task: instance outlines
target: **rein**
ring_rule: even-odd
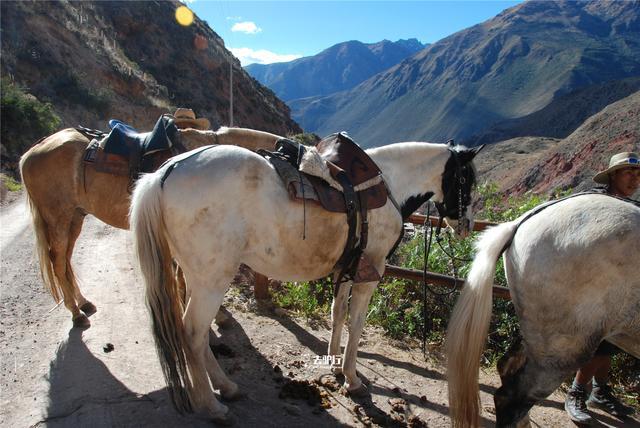
[[[423,355],[426,355],[426,341],[427,331],[426,327],[427,311],[427,293],[430,293],[438,298],[442,298],[447,297],[454,293],[457,289],[457,281],[455,281],[451,288],[444,292],[437,292],[434,288],[429,286],[426,278],[429,271],[428,269],[429,257],[434,233],[433,228],[429,221],[431,204],[428,204],[424,224],[425,229],[424,246],[423,272],[422,287],[422,313],[423,317],[422,336],[422,347]],[[440,212],[438,224],[435,231],[436,241],[442,250],[451,260],[454,275],[454,279],[458,277],[455,261],[470,261],[470,259],[461,259],[448,252],[442,247],[441,240],[441,233],[444,217]]]

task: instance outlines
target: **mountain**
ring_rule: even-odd
[[[313,96],[327,95],[336,92],[352,88],[372,76],[397,64],[406,58],[423,49],[424,45],[415,38],[393,42],[386,40],[377,43],[367,44],[357,41],[350,41],[337,44],[313,56],[301,58],[290,62],[269,64],[250,64],[244,69],[261,83],[273,90],[277,96],[286,101]]]
[[[477,135],[497,123],[530,115],[543,109],[555,100],[578,89],[640,75],[640,2],[636,1],[529,1],[504,11],[492,19],[452,35],[433,44],[397,65],[368,79],[353,89],[324,97],[314,97],[289,103],[295,118],[304,128],[322,135],[339,130],[346,130],[364,146],[375,146],[403,140],[445,141],[450,138],[461,140]]]
[[[461,143],[470,146],[493,143],[518,137],[537,136],[555,138],[563,138],[568,136],[586,120],[603,109],[608,105],[632,94],[640,89],[640,77],[633,77],[584,87],[558,97],[542,109],[529,115],[495,124],[483,131],[481,135],[473,136]]]
[[[1,26],[2,30],[1,69],[3,77],[10,79],[41,101],[51,103],[65,127],[79,125],[104,129],[109,118],[117,118],[131,123],[141,130],[149,130],[161,113],[173,112],[176,107],[191,107],[199,117],[209,118],[214,128],[229,122],[229,69],[233,67],[234,101],[234,124],[282,134],[302,132],[300,128],[290,117],[289,108],[268,89],[259,84],[244,71],[235,57],[225,49],[223,40],[197,17],[191,25],[184,27],[175,22],[176,9],[183,4],[174,0],[124,2],[116,1],[82,2],[57,1],[1,2]]]
[[[626,97],[609,105],[589,118],[572,133],[564,139],[555,139],[543,137],[519,137],[494,144],[483,150],[475,160],[480,182],[487,181],[498,184],[500,191],[506,195],[518,195],[529,191],[546,194],[558,189],[573,189],[577,191],[585,190],[595,185],[592,178],[597,172],[607,167],[611,155],[624,151],[640,151],[640,90]]]

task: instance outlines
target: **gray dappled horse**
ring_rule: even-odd
[[[564,379],[589,360],[602,340],[610,341],[635,357],[640,358],[640,229],[640,208],[632,203],[604,194],[584,194],[571,197],[547,207],[520,224],[527,214],[518,219],[487,230],[477,242],[477,253],[462,294],[458,300],[449,325],[447,343],[450,408],[453,425],[457,427],[479,426],[478,373],[480,358],[486,339],[492,304],[492,284],[497,261],[504,250],[505,269],[522,336],[521,348],[507,354],[499,366],[502,383],[495,396],[497,426],[513,426],[526,419],[529,409],[556,389]]]

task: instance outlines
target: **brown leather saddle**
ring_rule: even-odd
[[[343,187],[341,191],[332,186],[320,177],[309,175],[299,170],[301,161],[307,149],[303,145],[287,139],[279,140],[276,144],[276,152],[257,151],[272,163],[282,179],[292,199],[318,203],[325,209],[332,212],[346,213],[349,230],[345,248],[335,267],[339,270],[338,283],[348,280],[359,282],[379,280],[381,276],[362,256],[367,244],[368,234],[367,211],[385,206],[388,197],[388,193],[379,168],[371,158],[344,131],[329,136],[320,141],[316,148],[322,159],[328,167],[331,177]],[[366,186],[367,181],[372,185]]]

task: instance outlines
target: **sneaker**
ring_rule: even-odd
[[[593,388],[587,403],[590,407],[597,407],[614,416],[619,418],[623,418],[633,413],[633,410],[629,407],[621,403],[613,394],[611,388],[607,385],[600,385]]]
[[[565,402],[565,409],[573,422],[583,425],[588,425],[592,423],[593,419],[589,413],[586,404],[588,393],[586,389],[583,386],[577,385],[572,387],[568,390]]]

